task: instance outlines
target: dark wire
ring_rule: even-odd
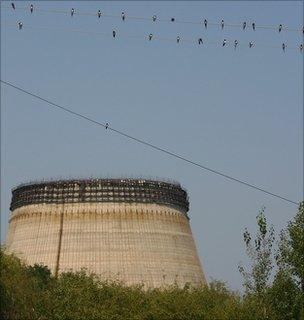
[[[39,27],[35,27],[26,25],[21,28],[28,30],[38,30],[55,31],[75,33],[86,34],[90,34],[98,36],[104,36],[113,37],[112,32],[106,32],[108,33],[102,32],[88,31],[77,29],[57,28]],[[247,47],[251,43],[254,47],[271,48],[280,48],[282,51],[282,44],[278,45],[265,45],[250,41],[250,42],[238,42],[238,47]],[[177,42],[177,37],[173,37],[169,38],[156,35],[153,35],[153,39],[161,41],[173,42]],[[133,35],[123,34],[119,36],[124,38],[143,39],[147,39],[147,35],[142,36],[138,35]],[[180,39],[183,44],[191,44],[198,43],[198,39],[192,39],[183,37]],[[205,44],[210,45],[218,45],[222,46],[222,38],[217,41],[204,41]],[[299,50],[302,54],[301,45],[298,47],[288,45],[288,50]],[[228,47],[234,45],[234,40],[226,38],[226,46]],[[16,28],[16,24],[3,24],[4,26],[12,28]]]
[[[174,18],[169,18],[164,19],[162,18],[156,18],[155,22],[167,22],[171,23],[174,21],[175,24],[184,24],[203,25],[203,21],[187,21]],[[36,12],[42,12],[60,14],[66,14],[68,15],[72,12],[69,10],[53,10],[41,9],[36,7],[34,10]],[[125,18],[128,20],[151,21],[154,21],[152,17],[134,16],[129,16],[129,15]],[[263,25],[255,24],[255,28],[279,30],[279,25]],[[90,16],[97,16],[97,12],[82,12],[78,10],[75,13],[75,15]],[[303,32],[303,29],[299,28],[291,28],[283,25],[281,30],[288,31]],[[100,17],[112,18],[116,18],[121,19],[121,15],[109,14],[103,12]],[[225,27],[237,27],[241,28],[243,25],[243,23],[225,23]],[[219,23],[208,21],[208,25],[215,26],[221,26],[221,23]],[[19,5],[14,9],[19,10],[24,10],[26,11],[30,9],[27,7],[19,7]],[[11,6],[1,6],[1,9],[7,9],[12,10]],[[251,28],[248,24],[247,28]]]
[[[149,147],[167,154],[171,156],[193,165],[202,169],[221,176],[225,178],[262,192],[285,201],[294,204],[299,205],[299,203],[274,193],[266,190],[244,181],[233,177],[216,170],[212,169],[172,152],[135,137],[111,127],[106,123],[104,124],[100,122],[81,114],[64,107],[39,96],[30,92],[10,83],[3,80],[0,80],[3,83],[20,91],[38,99],[43,101],[64,111],[84,119],[90,122],[103,127],[116,133],[127,138]]]

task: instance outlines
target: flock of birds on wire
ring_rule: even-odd
[[[122,21],[126,21],[126,16],[125,12],[121,12],[121,17]],[[71,17],[75,16],[76,11],[73,7],[70,12]],[[18,28],[20,31],[23,27],[23,24],[20,20],[18,23]],[[208,25],[208,20],[204,19],[203,23],[205,28],[207,29]],[[247,22],[243,22],[242,27],[244,31],[248,26]],[[225,25],[224,19],[223,21],[222,19],[220,25],[222,30],[224,29]],[[251,23],[252,30],[256,30],[256,26],[255,21]],[[100,18],[102,17],[102,13],[100,9],[97,12],[97,17]],[[200,38],[197,40],[199,45],[203,45],[203,40],[204,39]],[[279,24],[278,29],[279,34],[283,29],[283,25]],[[282,50],[285,51],[287,47],[286,43],[282,43]],[[148,40],[150,41],[153,39],[153,35],[151,32],[148,36]],[[32,14],[34,10],[34,8],[33,4],[31,4],[29,9]],[[227,39],[224,39],[222,43],[222,47],[226,46],[227,42]],[[238,45],[238,40],[234,40],[234,48],[236,49]],[[303,44],[299,44],[299,49],[302,54],[303,51]],[[157,20],[157,16],[153,14],[152,19],[153,23]],[[117,33],[114,29],[112,32],[112,37],[115,38],[117,34]],[[248,45],[250,49],[251,48],[255,45],[254,44],[251,40]],[[11,5],[12,9],[16,10],[16,6],[12,1]],[[180,43],[181,39],[178,35],[175,42]],[[172,22],[176,21],[174,17],[173,16],[170,20]],[[302,33],[304,34],[304,26],[302,29]]]

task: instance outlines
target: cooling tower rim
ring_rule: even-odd
[[[169,178],[157,177],[147,177],[143,176],[129,177],[120,177],[70,177],[64,178],[66,177],[39,179],[35,179],[21,183],[12,187],[11,190],[12,192],[23,187],[38,185],[49,184],[59,183],[84,182],[103,181],[118,182],[139,182],[141,181],[153,183],[162,183],[172,185],[178,187],[187,192],[188,190],[177,181],[173,179]]]
[[[179,183],[170,183],[158,180],[115,178],[94,178],[86,179],[44,180],[34,183],[21,184],[16,188],[12,190],[12,199],[10,209],[12,211],[19,207],[31,204],[46,204],[55,203],[59,204],[66,203],[104,203],[108,202],[127,203],[151,203],[162,204],[170,206],[178,206],[184,212],[189,211],[189,198],[186,190],[182,188]]]

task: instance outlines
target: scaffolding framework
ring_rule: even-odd
[[[178,184],[159,181],[140,179],[76,179],[72,180],[63,180],[33,183],[21,185],[12,190],[12,199],[10,209],[12,211],[23,206],[35,204],[53,204],[76,203],[101,203],[105,202],[128,203],[155,203],[181,209],[187,215],[189,208],[189,202],[187,192]]]

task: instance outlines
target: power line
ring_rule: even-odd
[[[178,24],[189,24],[205,26],[218,26],[222,28],[223,24],[222,22],[219,23],[210,21],[204,18],[200,21],[184,20],[173,17],[169,18],[160,18],[156,15],[151,15],[151,17],[135,16],[130,16],[124,13],[125,18],[122,20],[131,20],[157,22],[166,22]],[[224,27],[229,27],[242,28],[243,30],[251,28],[252,30],[259,29],[267,29],[278,30],[278,32],[284,31],[293,32],[300,32],[304,33],[304,28],[291,28],[287,26],[283,26],[282,24],[274,25],[263,25],[257,24],[252,20],[250,24],[245,21],[241,23],[228,23],[224,22]],[[113,18],[122,19],[122,15],[109,14],[99,10],[95,12],[82,12],[75,9],[71,9],[70,11],[64,10],[52,10],[42,9],[35,7],[32,12],[41,12],[59,14],[86,16],[93,16],[101,18]],[[15,10],[20,10],[29,11],[31,7],[23,7],[15,6]],[[8,9],[12,9],[12,7],[6,6],[1,6],[1,8]],[[73,10],[73,14],[71,14],[71,10]],[[207,22],[207,24],[204,23]]]
[[[173,157],[188,163],[197,167],[201,169],[223,177],[227,179],[241,184],[269,195],[293,204],[298,205],[299,203],[277,194],[266,190],[261,187],[259,187],[247,182],[210,168],[204,165],[172,152],[166,149],[157,146],[153,144],[141,139],[130,135],[126,133],[116,129],[112,127],[107,123],[103,123],[95,120],[91,118],[67,108],[53,102],[42,97],[3,80],[0,80],[3,83],[15,89],[33,97],[34,97],[68,113],[88,121],[116,133],[129,139],[158,151],[162,152]]]
[[[251,48],[256,47],[281,49],[284,47],[283,51],[287,50],[298,50],[303,53],[303,44],[300,44],[298,47],[294,46],[290,46],[285,43],[278,45],[269,45],[258,43],[252,41],[246,42],[238,42],[238,40],[232,39],[221,39],[217,41],[206,41],[203,37],[195,38],[184,38],[178,35],[175,37],[166,37],[160,36],[156,34],[138,35],[131,35],[115,31],[115,38],[119,37],[145,40],[152,41],[156,40],[159,41],[174,42],[180,44],[197,44],[203,47],[206,45],[223,46],[223,41],[225,41],[225,46],[230,46],[235,48],[238,47],[247,47]],[[35,30],[56,31],[74,33],[93,35],[98,36],[113,37],[113,32],[104,32],[88,31],[79,29],[57,28],[52,28],[41,26],[32,26],[24,25],[20,20],[17,24],[17,26],[12,24],[3,24],[6,26],[20,29]]]

